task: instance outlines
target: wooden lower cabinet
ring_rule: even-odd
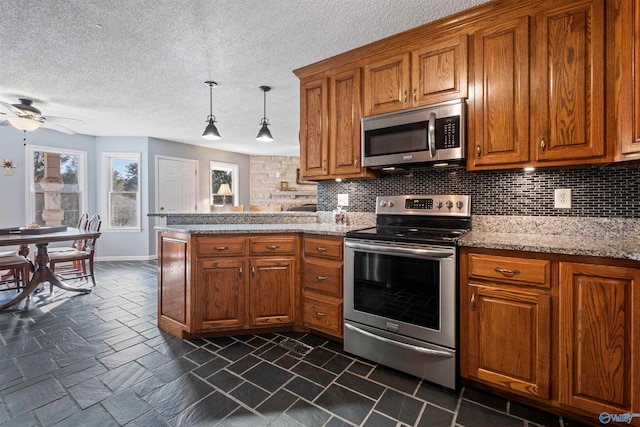
[[[461,376],[467,381],[521,400],[527,397],[528,402],[592,424],[600,424],[599,416],[640,414],[640,263],[613,259],[472,248],[461,248],[460,273],[460,330]],[[640,417],[629,417],[630,425],[640,426]]]
[[[559,262],[560,277],[559,314],[560,318],[559,353],[559,375],[562,380],[559,385],[559,399],[562,404],[594,413],[640,413],[640,269],[569,262]],[[633,425],[640,425],[640,418],[635,418]]]
[[[220,258],[211,260],[207,259],[198,261],[196,271],[195,311],[196,315],[195,330],[202,330],[218,328],[235,328],[245,326],[245,291],[247,287],[243,273],[246,269],[246,260],[236,258]]]
[[[294,323],[294,308],[296,304],[294,300],[295,272],[294,259],[268,259],[251,259],[251,274],[248,287],[250,314],[249,325],[276,325]]]

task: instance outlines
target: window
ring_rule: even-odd
[[[87,210],[85,197],[86,179],[86,152],[30,146],[27,149],[27,166],[30,196],[28,200],[27,217],[27,223],[35,222],[41,226],[55,226],[64,225],[72,227],[77,226],[80,213]]]
[[[140,230],[140,153],[103,153],[103,169],[105,173],[105,181],[104,190],[105,197],[103,201],[106,213],[106,225],[108,229],[127,229]]]
[[[236,206],[239,202],[238,173],[238,165],[210,161],[211,179],[211,204],[218,206]]]

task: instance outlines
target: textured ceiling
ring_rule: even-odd
[[[0,8],[0,101],[15,103],[18,97],[32,98],[44,114],[82,119],[86,124],[73,126],[78,133],[103,136],[147,136],[253,155],[298,155],[299,107],[299,83],[293,70],[484,2],[479,0],[105,0],[1,0]],[[222,141],[208,141],[201,138],[209,111],[209,95],[205,80],[215,80],[220,85],[213,91],[213,107]],[[267,114],[275,141],[267,143],[255,141],[263,113],[263,97],[260,84],[273,87],[267,95]]]

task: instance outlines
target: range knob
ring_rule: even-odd
[[[437,201],[435,204],[435,206],[439,209],[441,209],[443,205],[442,201]]]
[[[456,202],[456,205],[458,209],[462,209],[464,205],[464,203],[463,202],[459,200],[459,201]]]
[[[385,207],[387,206],[387,202],[383,200],[381,200],[379,206],[381,207]]]
[[[388,204],[389,207],[393,207],[394,206],[394,202],[393,201],[389,201]]]
[[[451,209],[453,206],[453,202],[450,200],[449,199],[446,203],[446,207],[449,209]]]

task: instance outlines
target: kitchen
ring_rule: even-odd
[[[536,154],[542,142],[553,144],[553,138],[541,141],[540,132],[530,129],[535,138],[523,138],[528,142],[525,150],[515,144],[512,148],[513,155],[499,167],[493,163],[500,154],[506,151],[505,147],[493,147],[489,144],[480,146],[480,157],[476,157],[475,146],[469,145],[467,169],[419,170],[398,172],[377,179],[365,180],[346,179],[341,182],[334,181],[332,175],[323,176],[318,186],[318,207],[320,212],[331,212],[335,206],[338,194],[350,194],[347,217],[353,219],[358,212],[373,213],[376,194],[471,194],[473,214],[479,222],[479,228],[474,221],[474,232],[484,229],[490,233],[519,230],[525,234],[572,235],[577,232],[588,235],[584,241],[587,248],[576,248],[583,240],[574,237],[575,248],[563,247],[558,238],[552,239],[553,256],[540,255],[535,258],[550,270],[549,276],[545,276],[538,290],[523,293],[529,299],[533,294],[541,303],[538,307],[544,307],[543,301],[550,299],[557,305],[557,274],[572,266],[571,259],[560,257],[566,255],[589,256],[588,247],[595,240],[603,240],[608,229],[621,230],[633,241],[638,232],[627,234],[627,230],[638,230],[634,226],[637,215],[637,198],[634,193],[639,181],[637,166],[633,164],[621,163],[614,165],[608,164],[626,157],[632,160],[633,156],[628,148],[616,149],[611,143],[622,139],[626,132],[631,132],[621,123],[633,122],[634,117],[629,118],[624,115],[632,114],[631,108],[616,107],[615,101],[623,102],[623,98],[630,96],[625,90],[618,91],[619,97],[603,96],[604,87],[600,87],[600,101],[609,108],[594,109],[588,111],[606,111],[605,116],[585,121],[584,125],[592,126],[591,130],[607,141],[606,150],[599,156],[597,147],[581,161],[586,168],[573,168],[576,162],[573,156],[557,156],[549,144],[550,161]],[[629,408],[637,408],[637,385],[633,386],[624,379],[623,384],[615,382],[611,385],[621,393],[620,409],[629,403]],[[478,88],[476,84],[476,94],[468,93],[470,111],[476,114],[470,121],[479,127],[469,126],[469,141],[481,141],[481,137],[473,137],[484,128],[482,118],[478,116],[478,108],[472,108]],[[554,208],[554,193],[555,189],[571,189],[571,208],[567,210]],[[528,389],[537,392],[546,387],[548,396],[563,392],[562,399],[572,400],[571,390],[558,390],[557,377],[552,387],[543,381]],[[538,374],[551,371],[554,379],[558,371],[556,355],[548,357],[547,366],[538,355],[536,369]],[[307,159],[302,152],[301,170],[309,172],[305,178],[314,178],[313,161],[322,161],[322,156],[311,155]],[[505,245],[511,245],[513,249],[536,253],[534,241],[499,244],[498,250],[505,250]],[[634,378],[631,351],[627,346],[623,351],[625,361],[623,370],[632,369],[625,377]],[[637,304],[636,293],[620,279],[624,295],[630,295],[628,304]],[[507,257],[507,252],[488,253],[466,249],[468,255],[489,257],[494,256]],[[523,170],[525,166],[542,167],[547,160],[561,168],[527,171]],[[516,127],[528,122],[529,112],[518,111],[520,120],[514,119]],[[624,333],[637,335],[631,319],[632,325],[621,326]],[[469,279],[478,280],[473,269],[461,262],[469,275]],[[612,265],[627,268],[634,263],[613,261]],[[622,68],[620,76],[630,77],[628,65]],[[514,32],[516,40],[522,36],[521,28],[516,25]],[[495,292],[481,287],[486,295],[495,297]],[[508,289],[519,288],[520,284],[509,282]],[[594,2],[598,13],[603,11],[597,7],[604,7],[604,3]],[[484,276],[480,275],[481,284],[487,284],[486,272]],[[634,82],[629,80],[618,84],[627,87]],[[617,255],[606,253],[597,257],[609,258]],[[559,308],[552,304],[551,313],[558,313]],[[636,310],[625,305],[625,312],[632,313]],[[549,351],[558,352],[555,341]],[[616,37],[607,37],[607,41],[612,44]],[[485,134],[486,140],[491,141],[492,134]],[[535,140],[537,144],[529,146],[529,139]],[[358,170],[355,174],[367,174],[370,172]],[[563,168],[567,163],[574,163],[571,168]],[[607,93],[612,93],[614,88],[607,86]],[[619,16],[634,16],[622,12]],[[517,136],[523,129],[511,133]],[[521,90],[515,92],[520,96],[524,96]],[[496,29],[502,29],[501,24],[496,24]],[[606,80],[606,85],[613,84],[611,80]],[[546,396],[540,395],[539,400],[545,400]],[[607,126],[597,120],[606,120]],[[535,344],[543,348],[542,341]],[[528,136],[529,132],[526,128],[523,133]],[[607,166],[594,168],[590,165]],[[540,79],[531,79],[538,84]],[[531,326],[540,328],[540,323]],[[623,337],[622,342],[628,343],[627,339]],[[596,264],[604,262],[598,258]],[[509,216],[508,223],[503,216]],[[520,101],[514,105],[522,106]]]

